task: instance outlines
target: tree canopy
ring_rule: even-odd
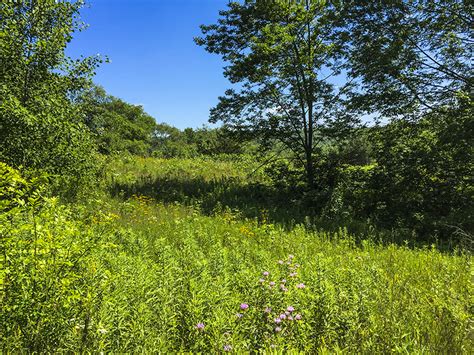
[[[431,112],[443,107],[466,107],[472,104],[473,70],[471,61],[474,42],[472,29],[473,17],[473,4],[467,1],[459,0],[427,1],[422,0],[393,0],[389,1],[354,1],[343,3],[338,24],[338,37],[346,48],[348,64],[348,76],[357,80],[359,90],[355,102],[356,106],[369,112],[376,112],[385,117],[403,117],[420,118],[425,113]]]

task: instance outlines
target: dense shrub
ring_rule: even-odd
[[[473,197],[474,188],[472,178],[474,122],[470,111],[449,111],[442,114],[432,114],[416,124],[403,121],[393,123],[375,132],[375,158],[378,164],[371,183],[371,188],[377,195],[379,205],[383,205],[376,214],[382,224],[392,226],[400,225],[415,230],[421,235],[449,236],[456,227],[472,233],[474,225],[472,223],[474,210]]]
[[[72,34],[83,26],[78,17],[83,1],[5,1],[0,8],[1,29],[0,56],[0,139],[0,161],[6,162],[13,167],[36,171],[42,170],[56,176],[56,190],[68,195],[75,195],[78,189],[87,189],[95,173],[96,163],[95,148],[91,141],[88,128],[81,124],[81,114],[73,103],[73,97],[80,91],[89,85],[91,75],[101,60],[97,57],[83,58],[76,60],[66,57],[65,47],[72,38]]]
[[[73,119],[78,115],[74,109],[60,106],[53,100],[45,100],[35,99],[35,110],[24,106],[15,98],[10,96],[5,98],[0,105],[0,115],[2,119],[0,125],[0,140],[5,143],[0,146],[0,160],[15,167],[21,167],[28,171],[44,171],[55,177],[54,190],[65,196],[75,195],[80,191],[84,191],[93,184],[100,165],[100,158],[95,152],[95,147],[88,132],[88,128]]]
[[[410,122],[405,120],[394,121],[386,125],[372,127],[356,134],[354,142],[342,142],[342,146],[330,143],[322,152],[315,169],[316,182],[315,188],[307,193],[316,207],[316,214],[324,218],[343,223],[351,223],[355,221],[369,222],[380,229],[398,229],[405,232],[406,238],[418,241],[453,240],[458,244],[466,236],[472,235],[474,229],[473,220],[474,207],[472,171],[474,127],[471,112],[464,109],[432,113],[419,121]]]

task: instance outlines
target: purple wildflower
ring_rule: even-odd
[[[288,257],[290,260],[294,258],[294,255],[290,254]]]
[[[275,281],[274,283],[273,281],[269,283],[270,288],[271,287],[275,286]]]
[[[289,312],[293,312],[294,311],[294,307],[293,306],[289,306],[288,308],[287,306],[287,311]]]
[[[279,318],[275,318],[274,322],[277,324],[279,324],[281,321],[281,319]]]
[[[280,327],[276,327],[275,330],[275,332],[278,332],[276,333],[281,332],[282,328]]]
[[[239,313],[238,314],[237,312],[236,317],[240,319],[241,318],[243,317],[243,314]]]
[[[269,273],[270,272],[267,271],[263,272],[263,276],[267,277],[268,275],[269,277]]]
[[[249,305],[245,303],[243,303],[240,305],[240,308],[241,310],[245,310],[249,308]]]
[[[290,315],[290,317],[289,315],[287,319],[290,321],[293,321],[293,317]]]
[[[306,287],[304,283],[299,283],[301,284],[298,284],[295,286],[299,289],[304,289]]]
[[[271,313],[272,309],[270,307],[266,307],[264,311],[266,313]]]
[[[286,279],[282,279],[281,282],[283,284],[284,284],[288,281]]]
[[[197,329],[199,330],[203,330],[205,326],[204,323],[198,323],[196,326]]]
[[[232,346],[230,345],[224,345],[223,350],[226,352],[230,352],[232,350]]]
[[[282,320],[286,319],[286,314],[282,313],[284,314],[280,314],[279,318]]]
[[[292,273],[288,276],[292,277],[292,278],[297,276],[297,273],[295,272]]]
[[[260,279],[259,280],[260,283],[264,283],[265,281],[266,280],[262,278]]]
[[[296,320],[301,320],[302,318],[303,317],[299,314],[298,313],[295,317]]]

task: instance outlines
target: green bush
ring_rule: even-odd
[[[95,181],[97,172],[100,167],[100,159],[95,152],[95,148],[88,131],[87,127],[71,119],[77,113],[73,110],[62,107],[57,107],[55,102],[36,100],[37,106],[34,112],[21,105],[19,101],[13,97],[7,97],[0,105],[0,115],[2,119],[0,126],[0,140],[5,143],[0,146],[0,160],[12,166],[32,171],[41,171],[46,172],[55,177],[54,190],[64,196],[75,196],[78,192],[83,191],[91,187]],[[47,106],[47,110],[41,112],[41,106]]]
[[[57,199],[43,196],[46,187],[44,178],[38,178],[30,181],[24,179],[12,168],[0,162],[0,235],[1,239],[0,276],[0,350],[19,352],[57,351],[63,349],[78,350],[88,342],[88,336],[77,337],[77,325],[96,330],[98,325],[90,323],[90,315],[100,301],[100,294],[107,280],[107,271],[102,268],[96,253],[107,248],[103,241],[104,234],[107,229],[107,216],[97,216],[94,221],[79,218],[70,208],[60,205]]]
[[[400,121],[374,131],[374,153],[377,164],[370,183],[371,194],[377,196],[377,210],[370,211],[379,221],[379,225],[390,227],[399,226],[415,230],[421,238],[432,235],[447,240],[458,227],[468,233],[473,233],[474,207],[474,187],[472,182],[473,158],[473,149],[472,140],[474,129],[471,111],[461,110],[430,114],[418,123]]]

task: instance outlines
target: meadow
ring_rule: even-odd
[[[0,353],[21,353],[399,353],[474,354],[473,294],[474,206],[474,144],[472,48],[472,7],[464,0],[424,1],[329,1],[297,0],[205,2],[121,1],[114,3],[113,11],[102,1],[91,7],[82,0],[14,0],[0,3],[0,304]],[[83,9],[93,21],[90,38],[80,34],[85,28]],[[218,55],[220,61],[208,62],[208,54]]]
[[[103,186],[82,202],[65,204],[45,193],[47,182],[27,179],[11,168],[1,165],[3,199],[0,229],[2,240],[0,347],[3,352],[39,351],[44,352],[203,352],[282,351],[374,353],[470,353],[474,347],[472,314],[473,270],[471,254],[460,249],[441,251],[434,246],[410,247],[402,244],[380,243],[374,238],[362,238],[342,228],[329,232],[317,226],[310,228],[303,223],[286,224],[271,216],[272,201],[264,199],[271,186],[251,159],[159,159],[134,157],[110,160],[105,168]],[[254,216],[245,213],[247,207],[252,207]],[[251,195],[258,188],[262,195]]]

